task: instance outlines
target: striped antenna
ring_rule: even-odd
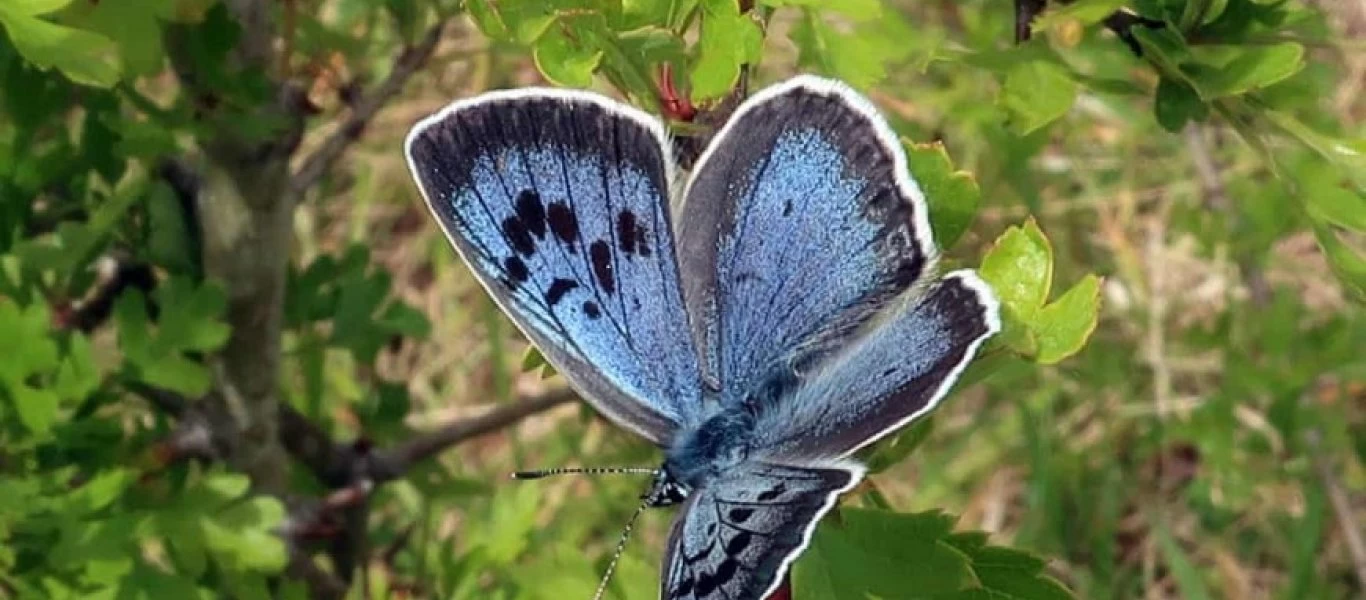
[[[628,521],[622,533],[606,571],[594,595],[592,600],[601,600],[627,543],[637,519],[650,504],[650,500],[646,499],[637,509]]]
[[[525,471],[518,471],[511,474],[513,479],[525,480],[538,479],[555,475],[574,474],[601,475],[606,474],[643,474],[654,475],[658,474],[658,469],[641,467],[602,467],[574,468],[559,468]]]

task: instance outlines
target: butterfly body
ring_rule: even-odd
[[[909,174],[899,140],[867,101],[836,81],[801,76],[762,91],[743,103],[701,156],[683,186],[676,186],[671,147],[662,122],[646,113],[590,93],[542,89],[493,92],[456,103],[415,125],[405,144],[410,168],[436,221],[490,295],[580,394],[610,420],[662,448],[665,459],[644,499],[651,506],[679,505],[666,550],[659,594],[670,600],[757,600],[770,594],[809,541],[818,521],[865,473],[849,455],[934,408],[986,338],[1000,329],[996,297],[972,271],[934,276],[936,258],[925,200]]]
[[[745,460],[752,451],[754,417],[743,410],[730,409],[721,411],[691,428],[681,431],[674,445],[666,451],[666,459],[660,469],[671,478],[689,489],[705,487],[709,481]]]

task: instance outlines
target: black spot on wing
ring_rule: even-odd
[[[628,210],[623,210],[618,214],[616,226],[618,247],[624,254],[629,255],[635,252],[636,244],[636,234],[638,227],[635,214]]]
[[[545,299],[550,306],[554,306],[570,291],[580,286],[576,281],[570,279],[560,278],[554,278],[550,286],[545,295]]]
[[[782,216],[785,217],[790,216],[793,210],[793,203],[791,199],[785,200],[784,206],[782,212]]]
[[[516,283],[524,283],[529,279],[530,275],[529,270],[525,262],[520,258],[516,256],[511,256],[504,259],[504,267],[509,279]]]
[[[731,556],[736,556],[748,548],[752,540],[752,536],[750,532],[743,530],[727,542],[724,549],[726,553]]]
[[[589,319],[596,320],[602,315],[599,307],[595,302],[589,301],[585,301],[582,306],[583,312]]]
[[[577,218],[573,211],[563,202],[554,202],[549,205],[546,214],[548,223],[551,230],[559,240],[568,246],[572,253],[580,236]]]
[[[696,596],[704,598],[711,595],[712,592],[715,591],[719,583],[711,574],[704,573],[697,577],[696,586]]]
[[[767,502],[775,499],[786,493],[787,489],[785,484],[780,482],[773,487],[759,494],[756,499],[762,502]]]
[[[544,239],[546,232],[546,210],[538,193],[530,189],[525,189],[518,194],[514,206],[517,217],[526,228],[539,239]]]
[[[722,561],[713,575],[718,585],[723,585],[731,581],[734,577],[739,567],[739,563],[728,556],[727,558]]]
[[[535,244],[530,232],[520,219],[511,215],[502,222],[502,232],[508,243],[519,254],[529,257],[535,254]]]
[[[686,597],[693,592],[695,585],[695,580],[691,577],[687,577],[680,580],[675,587],[671,595],[674,598],[682,598]]]
[[[606,242],[601,239],[590,244],[590,255],[594,277],[601,289],[611,296],[615,290],[615,282],[610,248]]]
[[[742,524],[750,518],[754,512],[754,509],[750,508],[734,508],[728,511],[728,516],[730,520],[737,524]]]
[[[619,250],[628,257],[632,254],[637,254],[642,257],[647,257],[651,255],[651,249],[648,243],[647,230],[641,223],[636,214],[628,210],[623,210],[618,214],[616,224],[616,235]]]

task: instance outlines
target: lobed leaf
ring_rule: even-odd
[[[1011,116],[1011,127],[1021,135],[1026,135],[1047,125],[1067,114],[1075,100],[1078,92],[1078,85],[1065,68],[1046,60],[1032,60],[1017,63],[1007,69],[998,102]]]

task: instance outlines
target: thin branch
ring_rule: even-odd
[[[1340,482],[1322,447],[1322,435],[1316,427],[1305,432],[1304,439],[1316,473],[1328,498],[1352,562],[1359,587],[1366,587],[1366,541],[1353,513],[1352,503]]]
[[[330,488],[338,488],[351,483],[351,466],[357,455],[352,445],[337,444],[323,428],[289,404],[281,404],[279,411],[279,428],[280,440],[288,453],[310,470],[319,481]]]
[[[398,477],[416,464],[434,456],[460,442],[498,430],[533,414],[545,411],[572,400],[578,396],[569,388],[562,388],[500,406],[478,417],[453,421],[402,444],[383,450],[375,451],[371,457],[371,473],[378,484]]]
[[[1355,519],[1350,501],[1344,489],[1326,460],[1319,456],[1314,462],[1319,477],[1328,497],[1338,524],[1352,560],[1359,587],[1366,588],[1366,543]]]
[[[1032,20],[1045,10],[1046,0],[1014,0],[1015,22],[1014,31],[1016,44],[1022,43],[1032,38]]]
[[[1190,154],[1203,195],[1202,204],[1205,209],[1220,212],[1229,211],[1235,208],[1229,198],[1222,174],[1222,168],[1215,160],[1209,147],[1205,135],[1207,128],[1192,122],[1183,132],[1187,150]],[[1263,306],[1270,302],[1273,292],[1254,256],[1245,253],[1235,260],[1249,292],[1251,302],[1257,306]],[[1236,221],[1241,219],[1241,212],[1235,212],[1230,216]]]
[[[442,19],[426,31],[422,40],[415,46],[407,47],[396,57],[393,68],[383,82],[355,102],[350,114],[328,138],[314,152],[304,159],[302,165],[292,178],[290,184],[293,191],[297,194],[307,191],[321,179],[359,137],[369,122],[385,104],[400,92],[408,79],[422,67],[435,51],[446,21]]]
[[[154,387],[138,381],[124,382],[124,387],[142,397],[159,410],[171,416],[178,417],[185,414],[189,406],[189,401],[178,393]]]
[[[1140,16],[1121,8],[1101,20],[1102,25],[1114,33],[1137,56],[1142,56],[1142,48],[1132,31],[1133,26],[1141,26],[1149,28],[1160,28],[1165,26],[1164,22]],[[1033,32],[1033,20],[1046,9],[1047,0],[1014,0],[1015,21],[1014,32],[1015,41],[1018,45],[1031,39]],[[1072,0],[1060,0],[1058,4],[1070,4]]]
[[[1135,56],[1142,56],[1142,47],[1132,32],[1133,26],[1141,26],[1151,29],[1165,28],[1165,23],[1159,20],[1150,19],[1121,9],[1113,13],[1101,21],[1103,25],[1121,39]]]
[[[1205,127],[1192,123],[1182,132],[1200,183],[1203,195],[1203,207],[1208,210],[1215,211],[1227,210],[1230,206],[1224,183],[1220,174],[1220,168],[1216,163],[1205,139]]]

